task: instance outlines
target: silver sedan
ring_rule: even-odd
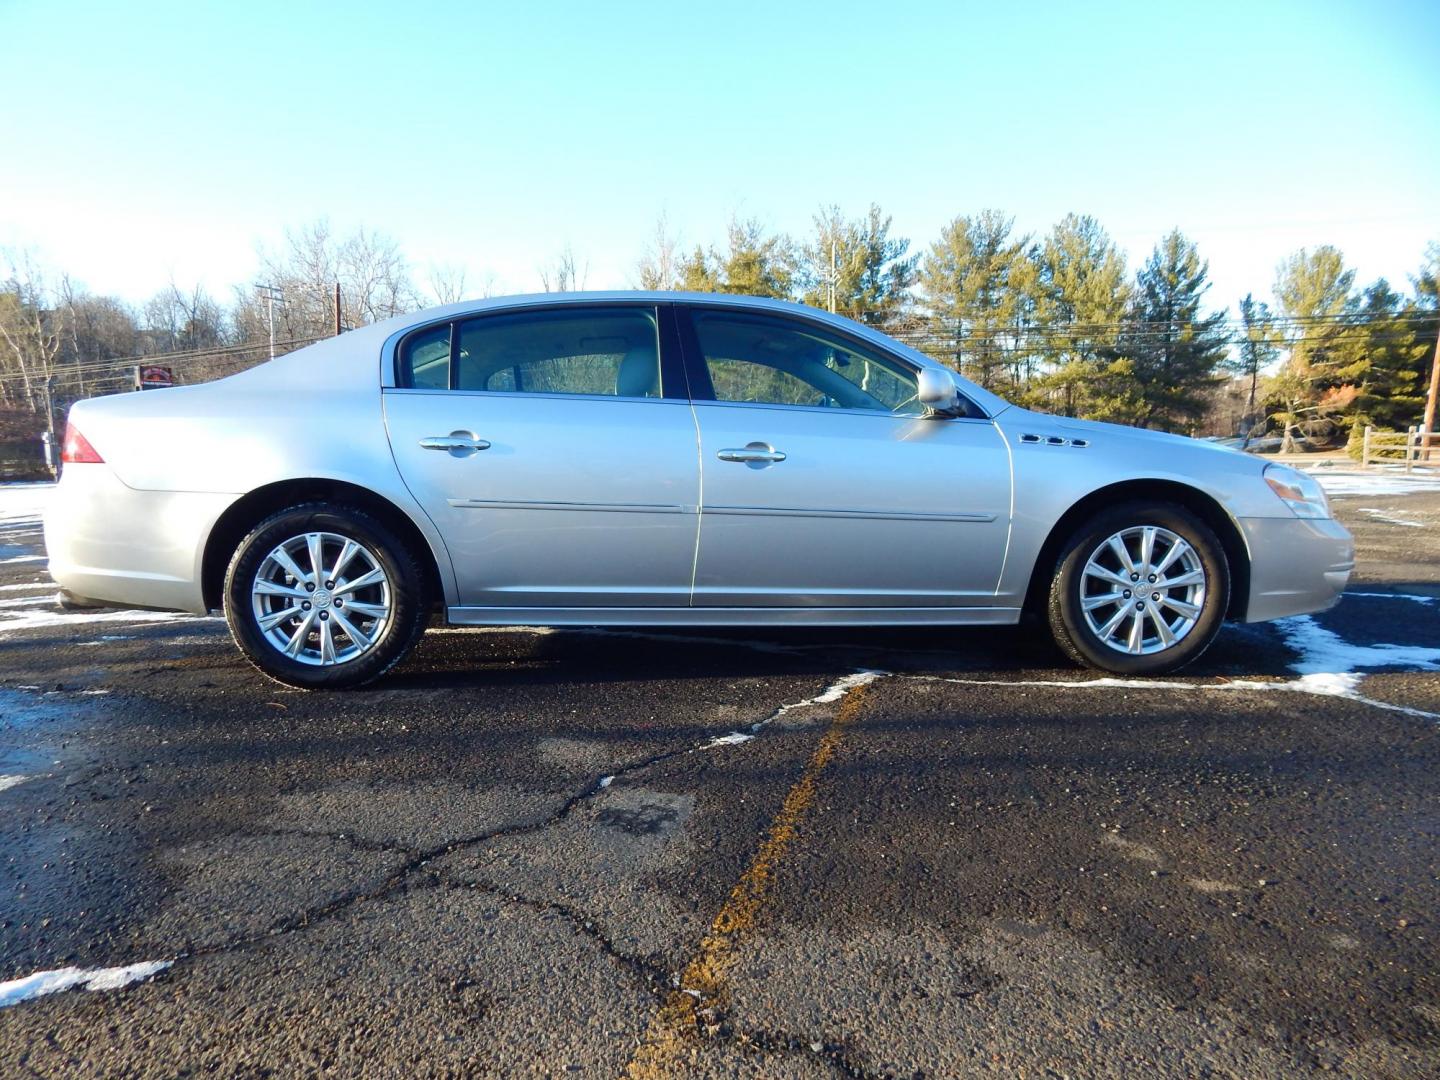
[[[209,384],[81,401],[70,411],[62,479],[45,524],[51,571],[68,603],[224,612],[239,648],[268,676],[304,688],[352,686],[378,678],[408,653],[436,611],[456,625],[859,626],[1015,624],[1027,610],[1045,617],[1061,649],[1078,663],[1129,676],[1169,672],[1201,655],[1227,618],[1252,622],[1319,610],[1334,604],[1353,566],[1353,541],[1306,474],[1188,438],[1039,414],[1012,405],[871,328],[794,304],[740,297],[627,292],[516,297],[451,305],[369,326]]]

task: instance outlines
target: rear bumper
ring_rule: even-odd
[[[1355,566],[1353,537],[1334,519],[1307,519],[1291,518],[1241,518],[1239,522],[1251,559],[1249,596],[1244,621],[1255,622],[1326,610],[1336,604]]]
[[[201,568],[205,540],[218,517],[238,496],[233,494],[151,491],[128,488],[105,464],[68,464],[45,514],[44,528],[50,575],[73,601],[202,613],[206,610],[201,587]]]

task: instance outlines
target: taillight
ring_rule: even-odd
[[[60,459],[65,463],[103,463],[103,459],[74,424],[68,421]]]

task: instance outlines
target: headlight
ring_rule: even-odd
[[[1270,464],[1265,467],[1263,475],[1266,482],[1279,498],[1300,518],[1329,518],[1331,514],[1329,503],[1321,485],[1311,476],[1299,470],[1280,464]]]

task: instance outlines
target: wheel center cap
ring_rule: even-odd
[[[317,589],[311,596],[312,602],[317,609],[328,609],[331,605],[331,593],[322,589]]]

